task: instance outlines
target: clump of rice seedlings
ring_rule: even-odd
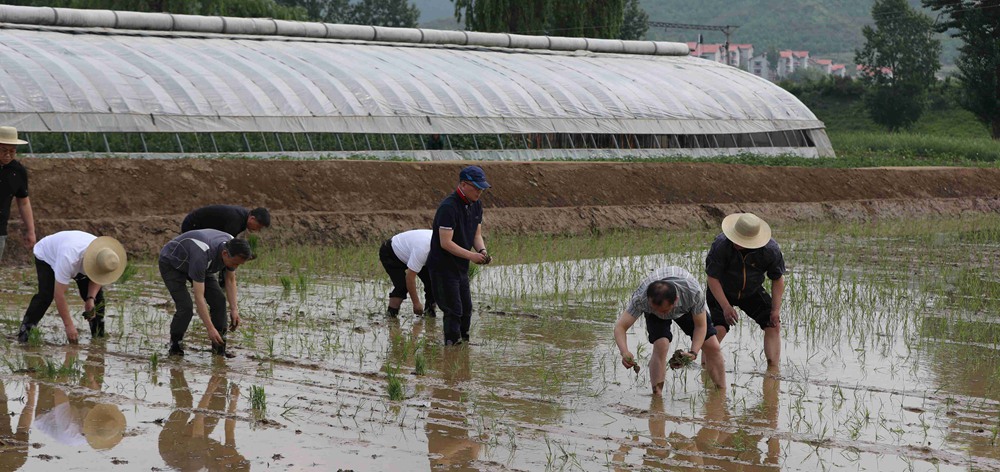
[[[37,347],[41,346],[43,342],[42,338],[42,334],[39,328],[37,327],[32,327],[29,332],[27,344],[32,347]]]
[[[290,292],[292,288],[292,280],[290,276],[283,275],[278,278],[281,284],[284,292]]]
[[[387,390],[390,400],[395,401],[401,401],[405,399],[405,390],[402,378],[398,374],[398,368],[387,368]]]
[[[64,364],[60,364],[56,362],[46,359],[44,364],[38,373],[46,378],[52,379],[63,378],[75,378],[82,374],[82,372],[76,360],[71,360]]]
[[[255,385],[250,387],[249,397],[251,410],[257,417],[263,417],[266,412],[267,403],[266,398],[266,394],[263,386],[257,386]]]
[[[422,353],[416,353],[414,361],[414,374],[419,375],[424,375],[426,372],[426,367],[427,361]]]
[[[668,366],[672,369],[678,369],[687,367],[693,363],[693,359],[687,356],[685,351],[681,349],[677,349],[672,357],[668,361]]]
[[[158,352],[154,351],[151,355],[149,359],[149,361],[150,369],[155,372],[158,368],[159,356]]]
[[[304,294],[307,292],[309,283],[308,276],[305,272],[300,272],[297,277],[296,282],[296,291],[300,294]]]
[[[258,253],[258,251],[260,240],[258,236],[254,234],[248,234],[247,240],[251,250],[251,253],[255,255],[255,258]]]
[[[132,279],[136,275],[138,271],[138,267],[129,260],[122,274],[116,283],[122,284]]]

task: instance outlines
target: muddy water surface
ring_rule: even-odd
[[[108,340],[92,340],[84,332],[80,346],[68,347],[53,307],[43,322],[43,346],[17,346],[12,337],[34,285],[33,273],[5,268],[0,413],[0,470],[338,470],[645,470],[1000,470],[1000,399],[995,290],[981,281],[994,278],[998,249],[979,239],[948,235],[932,241],[938,256],[925,258],[927,240],[842,238],[846,253],[808,237],[783,241],[790,271],[783,314],[782,365],[768,369],[762,353],[762,332],[752,323],[741,323],[723,343],[729,387],[723,392],[708,387],[698,367],[669,372],[663,398],[651,396],[645,365],[638,375],[621,367],[611,336],[612,323],[635,284],[647,271],[664,264],[682,265],[703,280],[701,251],[604,259],[572,261],[486,267],[472,280],[476,304],[471,346],[442,348],[441,319],[407,315],[391,320],[381,313],[387,281],[314,274],[284,291],[278,280],[244,265],[254,282],[240,284],[244,325],[229,336],[233,359],[212,357],[200,321],[193,321],[184,359],[167,358],[165,345],[172,307],[149,266],[109,292]],[[651,351],[641,322],[628,333],[631,350],[646,360]],[[395,401],[388,397],[389,372],[399,379],[406,399]],[[689,346],[689,340],[675,328],[675,348]],[[952,252],[977,258],[945,257]]]

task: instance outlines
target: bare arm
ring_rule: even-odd
[[[785,281],[784,276],[772,281],[772,299],[771,322],[772,326],[778,326],[780,323],[780,313],[785,285]]]
[[[423,307],[416,288],[416,283],[417,273],[409,269],[405,269],[405,279],[407,291],[412,301],[414,314],[421,315],[423,314]]]
[[[700,352],[705,340],[707,333],[707,328],[708,324],[706,311],[693,315],[694,327],[692,336],[691,353],[696,359]]]
[[[224,344],[221,336],[214,326],[211,320],[205,296],[205,282],[193,282],[193,287],[196,309],[199,317],[203,322],[207,329],[209,338],[216,344]]]
[[[69,310],[69,306],[66,297],[66,291],[69,285],[55,282],[54,287],[54,299],[59,315],[63,322],[68,341],[74,344],[78,342],[78,333]]]
[[[239,325],[241,321],[238,305],[237,294],[237,282],[235,272],[226,270],[224,271],[226,294],[230,309],[230,329],[235,330]]]
[[[36,242],[36,236],[34,224],[32,208],[30,202],[30,197],[26,197],[22,198],[17,198],[17,204],[24,228],[23,228],[26,246],[29,248],[33,247]]]
[[[622,357],[622,363],[627,368],[631,368],[635,363],[633,354],[628,350],[627,341],[627,330],[633,326],[637,318],[627,312],[623,311],[616,322],[614,329],[614,339]]]
[[[453,237],[454,231],[451,229],[439,228],[439,235],[441,247],[446,251],[457,257],[463,258],[475,263],[480,264],[485,261],[485,255],[475,252],[467,250],[461,247],[453,241]],[[481,240],[481,236],[479,236],[480,242]]]
[[[486,248],[481,229],[481,224],[477,226],[476,233],[474,237],[473,249],[478,252],[485,250]]]
[[[735,323],[738,317],[738,315],[728,300],[721,285],[720,280],[711,276],[707,276],[708,286],[715,299],[720,305],[722,307],[724,316],[728,323]]]

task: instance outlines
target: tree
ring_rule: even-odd
[[[334,23],[343,23],[349,20],[350,8],[349,0],[277,0],[278,4],[291,7],[302,7],[307,13],[308,19],[315,21]]]
[[[864,100],[869,114],[874,122],[894,132],[908,127],[920,117],[925,107],[927,91],[935,81],[934,75],[940,67],[939,57],[941,50],[941,42],[933,37],[933,22],[929,17],[911,8],[905,0],[876,0],[872,8],[875,27],[865,26],[862,31],[866,41],[864,47],[855,53],[855,62],[861,66],[861,80],[869,87]]]
[[[982,122],[989,126],[993,140],[1000,140],[1000,0],[983,0],[971,3],[960,0],[922,0],[924,6],[947,14],[947,20],[935,25],[938,32],[953,30],[952,35],[961,39],[964,44],[959,49],[959,57],[957,61],[962,87],[961,105],[971,112]]]
[[[648,23],[649,17],[645,10],[640,5],[639,0],[628,0],[625,7],[619,39],[628,40],[639,40],[644,39],[648,28]]]
[[[523,34],[604,38],[619,38],[625,11],[625,0],[452,0],[455,4],[455,14],[458,21],[465,19],[466,28],[473,31],[496,32]]]
[[[348,21],[349,23],[369,25],[397,27],[417,27],[420,12],[418,8],[407,0],[362,0],[358,3],[351,6]]]

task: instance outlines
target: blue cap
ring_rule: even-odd
[[[460,173],[460,181],[469,181],[480,190],[487,189],[491,187],[486,179],[485,172],[479,166],[466,166]]]

